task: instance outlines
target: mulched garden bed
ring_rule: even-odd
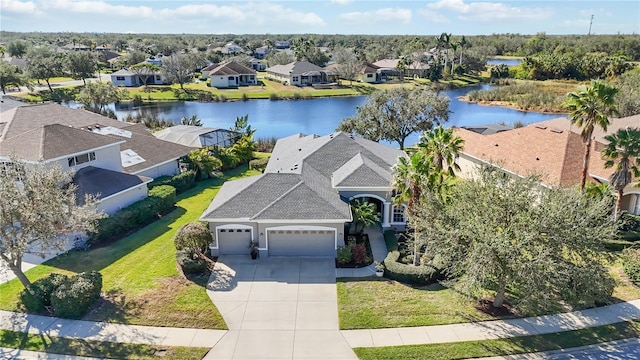
[[[360,268],[370,266],[373,262],[373,256],[368,236],[367,234],[351,234],[347,236],[346,245],[353,244],[359,244],[363,243],[365,246],[367,256],[366,257],[367,261],[363,263],[359,264],[355,263],[352,257],[350,262],[346,263],[339,263],[337,258],[335,263],[336,268]]]

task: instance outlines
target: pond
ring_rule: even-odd
[[[492,66],[503,64],[504,64],[508,66],[516,66],[521,64],[522,63],[522,59],[514,58],[516,59],[491,59],[487,60],[487,65]]]
[[[179,122],[180,118],[197,115],[206,127],[231,128],[237,116],[249,115],[249,122],[253,128],[257,129],[256,138],[274,137],[279,138],[298,133],[324,135],[334,131],[342,119],[356,114],[356,107],[366,102],[366,96],[356,96],[352,97],[343,97],[321,98],[309,100],[258,100],[204,103],[196,102],[180,102],[158,103],[137,108],[129,104],[119,104],[114,108],[119,119],[123,119],[126,115],[141,112],[152,113],[163,119]],[[486,106],[463,102],[456,99],[472,90],[489,88],[490,85],[476,86],[444,91],[451,99],[450,109],[452,113],[445,126],[464,126],[500,123],[511,125],[518,121],[527,124],[556,118],[562,115],[519,111],[502,107]],[[418,134],[408,139],[407,144],[412,144],[418,141]]]

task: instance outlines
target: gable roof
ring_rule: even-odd
[[[265,71],[280,74],[285,76],[294,75],[303,75],[311,73],[318,73],[324,70],[320,67],[307,61],[295,61],[285,65],[277,65],[267,68]]]
[[[80,153],[110,145],[124,144],[125,140],[120,140],[114,137],[95,134],[91,132],[57,124],[50,124],[42,127],[33,129],[4,140],[0,142],[0,155],[8,157],[15,156],[24,160],[38,162],[59,158],[67,155]]]
[[[4,123],[0,137],[0,147],[3,154],[27,151],[24,144],[9,140],[20,136],[34,146],[55,149],[55,153],[65,153],[69,154],[77,152],[79,148],[93,148],[120,141],[120,151],[129,149],[134,151],[146,161],[129,167],[125,167],[124,172],[135,173],[160,164],[177,159],[188,154],[191,148],[158,139],[151,135],[142,124],[133,124],[109,118],[86,110],[72,109],[62,105],[51,103],[18,107],[2,112],[0,123]],[[118,131],[105,135],[96,133],[98,129],[108,127],[130,133],[130,137],[117,135]],[[61,132],[66,138],[51,136],[46,136],[49,131]],[[47,149],[43,154],[50,154]],[[46,127],[50,125],[58,125],[53,127]],[[75,136],[69,137],[72,132]],[[51,159],[47,156],[42,159]]]
[[[256,71],[234,61],[228,61],[230,62],[223,63],[214,68],[210,70],[210,75],[237,75],[252,74],[256,74]]]
[[[582,162],[584,155],[584,145],[579,134],[570,131],[542,126],[538,123],[524,127],[487,135],[483,135],[461,128],[455,128],[455,134],[465,140],[462,153],[485,162],[496,165],[508,171],[524,176],[534,174],[542,176],[542,182],[548,185],[571,186],[578,184],[581,178]],[[591,170],[602,166],[601,161],[598,154],[593,154]]]
[[[345,133],[338,132],[324,136],[298,134],[281,139],[277,142],[264,173],[255,177],[228,182],[224,184],[201,219],[218,222],[222,219],[240,219],[244,221],[259,220],[328,220],[351,221],[351,213],[348,204],[342,200],[334,187],[336,182],[342,186],[388,188],[391,180],[391,168],[400,156],[406,156],[405,152],[367,140],[350,136]]]
[[[85,195],[92,195],[101,200],[131,188],[139,186],[152,181],[152,179],[144,176],[138,176],[90,166],[78,170],[74,175],[73,182],[77,186],[76,193],[76,202],[80,205],[85,204]]]

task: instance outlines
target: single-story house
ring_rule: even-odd
[[[211,249],[214,256],[232,254],[249,254],[249,241],[256,242],[261,256],[320,256],[335,257],[337,248],[344,245],[345,226],[353,220],[349,202],[354,199],[360,199],[375,204],[381,218],[383,228],[405,228],[405,206],[393,206],[391,190],[392,168],[400,157],[407,156],[404,152],[376,142],[339,132],[324,136],[296,134],[279,140],[276,144],[271,157],[263,174],[224,183],[220,190],[200,219],[209,223],[213,239]]]
[[[486,135],[462,128],[455,128],[455,134],[464,140],[464,147],[456,162],[460,167],[460,177],[473,178],[477,168],[483,164],[491,164],[499,167],[506,172],[522,176],[533,174],[541,176],[541,181],[543,185],[567,187],[576,186],[580,183],[583,165],[585,146],[580,133],[581,129],[572,125],[566,117],[537,123],[520,128],[496,132]],[[600,153],[607,143],[603,136],[616,132],[619,128],[633,127],[640,128],[640,114],[629,118],[613,119],[606,133],[600,129],[595,131],[588,171],[587,181],[607,184],[614,169],[604,167],[605,160]],[[640,188],[629,185],[624,191],[622,202],[624,210],[640,215]]]
[[[401,73],[398,67],[399,62],[400,64],[400,59],[384,59],[372,63],[379,68],[379,72],[384,76],[399,76]],[[404,72],[404,76],[411,77],[425,77],[429,74],[430,65],[426,63],[422,63],[418,61],[414,61],[408,64]]]
[[[380,67],[370,63],[366,63],[363,67],[360,72],[361,76],[361,81],[367,83],[379,83],[382,79],[382,75],[380,71]]]
[[[122,69],[115,72],[110,75],[111,81],[114,85],[119,86],[123,86],[127,87],[144,85],[144,78],[137,73],[127,69]],[[160,85],[164,84],[164,79],[160,72],[153,72],[146,80],[147,85]]]
[[[266,57],[269,53],[269,47],[265,46],[263,46],[256,48],[253,52],[254,58],[261,60],[266,58]]]
[[[234,61],[230,61],[221,64],[209,71],[209,77],[211,80],[209,86],[219,88],[226,88],[257,84],[257,76],[256,71]]]
[[[153,133],[156,138],[178,144],[194,148],[201,148],[210,146],[217,147],[227,147],[234,144],[239,134],[233,131],[224,129],[185,125],[175,125]]]
[[[201,79],[204,80],[209,78],[209,75],[211,71],[220,65],[219,63],[214,63],[216,64],[211,64],[201,69]]]
[[[288,85],[292,85],[303,86],[324,83],[328,83],[328,77],[326,71],[322,68],[316,65],[306,61],[295,61],[285,65],[276,65],[266,69],[267,75],[270,78]]]
[[[15,157],[29,163],[57,164],[63,171],[75,171],[75,180],[81,195],[91,193],[98,196],[100,202],[97,207],[107,213],[111,213],[147,196],[147,183],[158,176],[178,174],[180,170],[179,160],[190,152],[192,148],[160,140],[151,135],[143,124],[132,124],[108,118],[85,110],[73,109],[57,104],[41,104],[8,108],[0,113],[0,162],[6,162]]]

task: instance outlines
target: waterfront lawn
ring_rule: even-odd
[[[543,351],[549,351],[596,344],[604,342],[633,338],[640,336],[640,322],[623,322],[615,324],[579,330],[495,340],[473,341],[439,344],[401,346],[370,348],[355,348],[354,350],[360,359],[367,360],[416,359],[462,359],[495,356],[502,356]]]
[[[469,322],[495,319],[490,316],[479,311],[475,307],[475,301],[452,290],[436,284],[421,288],[414,288],[396,281],[383,279],[367,280],[338,279],[337,286],[340,329],[357,329],[422,326]]]
[[[210,348],[186,347],[172,347],[166,346],[108,342],[56,337],[45,334],[36,335],[4,330],[0,330],[0,345],[9,348],[66,355],[121,359],[153,359],[159,357],[166,359],[201,359],[208,352]]]
[[[197,187],[178,196],[177,208],[157,221],[114,243],[84,252],[70,252],[53,259],[26,272],[27,277],[32,281],[46,276],[52,272],[74,273],[92,270],[99,270],[103,276],[103,296],[94,309],[83,318],[87,320],[143,325],[224,329],[226,326],[221,316],[207,295],[204,286],[207,280],[188,281],[179,274],[176,264],[173,237],[178,228],[186,223],[196,221],[209,204],[225,180],[258,174],[245,165],[226,173],[223,179],[211,179],[198,183]],[[21,311],[18,296],[23,286],[16,280],[0,285],[0,310]]]

